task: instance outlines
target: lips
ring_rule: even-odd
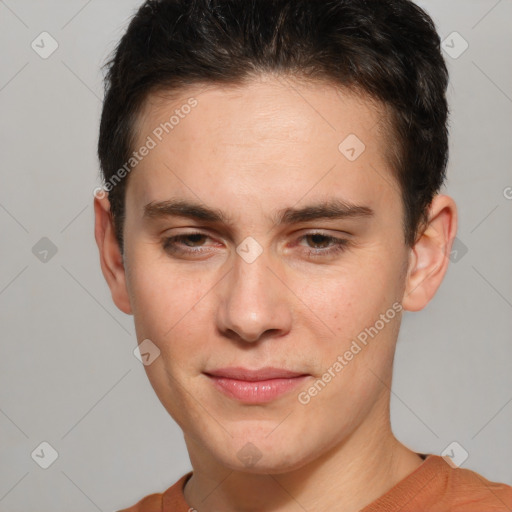
[[[285,369],[269,367],[253,370],[238,367],[236,368],[224,368],[205,372],[216,389],[230,398],[244,403],[253,404],[270,402],[291,391],[306,380],[310,375]]]
[[[296,372],[285,369],[281,369],[272,367],[267,367],[256,370],[252,370],[239,367],[235,367],[231,368],[225,368],[206,372],[207,375],[211,375],[217,377],[254,382],[257,381],[262,381],[274,379],[287,379],[294,378],[305,375],[304,373]]]

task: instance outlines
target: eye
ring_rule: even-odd
[[[306,249],[307,256],[313,257],[334,255],[339,253],[345,251],[350,242],[349,240],[315,232],[316,233],[309,233],[299,238],[299,240],[306,240],[316,247]]]
[[[197,255],[203,255],[212,251],[212,245],[206,245],[206,242],[212,238],[206,234],[199,232],[190,232],[162,239],[162,247],[167,253],[178,256]],[[340,238],[317,232],[312,232],[299,237],[298,241],[306,241],[307,245],[304,250],[307,257],[320,257],[333,256],[346,250],[351,242],[347,239]],[[304,247],[300,242],[299,247]]]
[[[163,239],[162,247],[166,251],[173,254],[198,254],[208,252],[208,250],[203,249],[203,244],[205,240],[211,238],[207,235],[199,232],[190,232]]]

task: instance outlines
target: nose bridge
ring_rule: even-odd
[[[244,341],[257,341],[265,331],[272,330],[281,332],[290,328],[290,312],[287,308],[286,299],[283,295],[283,285],[271,269],[272,262],[268,253],[256,245],[254,240],[246,239],[237,248],[237,253],[233,259],[233,269],[222,290],[223,297],[220,303],[218,319],[220,330],[236,332]]]

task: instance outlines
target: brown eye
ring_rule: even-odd
[[[202,248],[206,239],[210,238],[208,235],[197,232],[192,232],[190,233],[186,233],[171,237],[165,238],[163,241],[163,249],[170,253],[177,254],[181,253],[186,254],[202,253],[206,252]]]
[[[335,237],[321,233],[310,233],[301,237],[300,240],[304,240],[308,242],[308,247],[306,250],[306,255],[313,257],[330,256],[344,251],[350,243],[349,240]]]

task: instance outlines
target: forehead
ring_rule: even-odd
[[[198,136],[226,143],[239,143],[248,138],[279,142],[303,140],[308,136],[321,135],[326,144],[335,142],[349,129],[363,137],[375,128],[386,126],[388,121],[385,106],[362,93],[344,88],[337,87],[326,81],[308,81],[295,77],[261,75],[240,85],[199,84],[183,90],[173,91],[160,90],[149,94],[144,103],[136,122],[135,132],[139,141],[162,123],[170,120],[170,114],[176,113],[175,119],[171,122],[173,135],[185,134],[190,141],[191,134],[183,121],[188,117],[196,120],[192,131]],[[193,98],[199,107],[188,108]],[[311,140],[318,145],[319,139]],[[178,130],[178,123],[183,126]]]
[[[320,82],[314,83],[281,77],[264,77],[239,86],[198,85],[176,93],[153,93],[147,99],[139,116],[135,131],[136,136],[135,149],[144,145],[150,138],[155,146],[131,174],[127,196],[139,202],[165,200],[174,192],[187,195],[194,194],[204,200],[205,193],[221,202],[223,194],[243,195],[250,202],[274,192],[278,198],[288,197],[291,202],[298,201],[305,193],[325,195],[335,187],[344,188],[347,194],[376,193],[397,194],[397,188],[394,184],[387,157],[386,113],[382,105],[372,101],[367,97]],[[361,197],[344,197],[357,203]]]

